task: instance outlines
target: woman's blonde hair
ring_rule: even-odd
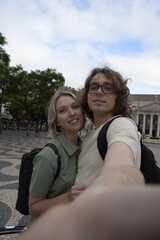
[[[54,136],[56,136],[62,133],[62,129],[58,126],[57,127],[56,121],[57,115],[55,105],[56,107],[56,102],[59,97],[62,96],[71,96],[80,106],[82,108],[80,103],[78,99],[75,94],[74,94],[71,92],[62,90],[58,90],[52,97],[49,102],[48,111],[48,125],[50,133]],[[84,113],[83,109],[82,110]],[[85,120],[84,121],[85,123]],[[82,127],[83,129],[83,126]]]

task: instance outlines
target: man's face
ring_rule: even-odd
[[[88,102],[89,108],[92,110],[94,117],[97,115],[103,116],[101,115],[111,115],[112,117],[112,111],[115,105],[116,97],[115,93],[114,92],[114,88],[112,80],[108,79],[103,73],[99,73],[95,75],[90,82],[89,87],[88,98]],[[97,85],[102,85],[102,87],[98,87]]]

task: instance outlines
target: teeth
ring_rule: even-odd
[[[69,122],[72,123],[73,121],[73,123],[78,121],[78,119],[74,119]]]

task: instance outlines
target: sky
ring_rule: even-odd
[[[4,47],[11,59],[10,66],[22,65],[23,69],[28,71],[45,70],[48,68],[56,69],[56,71],[62,73],[65,79],[65,85],[78,89],[84,87],[84,82],[91,70],[96,67],[102,67],[106,65],[115,70],[121,73],[124,78],[130,78],[128,86],[132,94],[160,94],[160,0],[25,0],[0,0],[0,31],[6,39],[8,43]]]

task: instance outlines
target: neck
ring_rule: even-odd
[[[77,146],[78,146],[78,132],[75,133],[71,132],[66,132],[68,133],[64,133],[65,137],[73,144]]]
[[[94,115],[94,121],[96,128],[100,127],[100,126],[113,117],[113,115],[112,114],[102,115],[96,115],[98,114]]]

